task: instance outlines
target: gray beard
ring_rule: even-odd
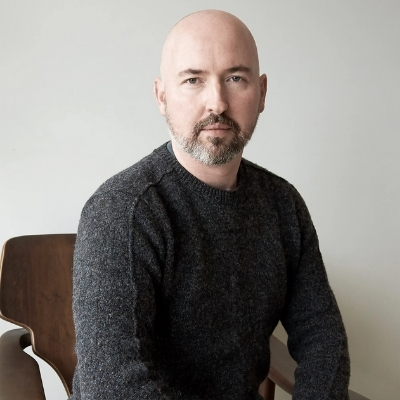
[[[174,128],[172,121],[166,109],[166,119],[171,136],[175,141],[179,147],[195,159],[200,162],[207,165],[222,165],[227,163],[233,159],[237,154],[241,153],[249,141],[258,121],[256,120],[253,126],[250,130],[242,131],[238,123],[231,118],[224,115],[211,114],[206,118],[198,122],[192,130],[191,134],[187,136],[179,134]],[[226,145],[223,138],[210,136],[206,137],[207,143],[202,143],[198,138],[201,131],[207,126],[216,123],[221,123],[230,127],[234,136]]]

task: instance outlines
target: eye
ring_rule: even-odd
[[[230,80],[234,82],[239,82],[243,81],[243,78],[239,76],[234,76],[230,77]]]
[[[185,82],[190,84],[192,85],[198,83],[198,78],[190,78],[185,81]]]

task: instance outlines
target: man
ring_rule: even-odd
[[[284,180],[241,158],[243,149],[251,137],[259,115],[263,111],[266,92],[266,75],[260,75],[256,45],[247,27],[233,15],[219,11],[202,11],[185,17],[169,33],[163,49],[160,78],[155,81],[155,93],[160,110],[168,124],[172,140],[138,163],[110,179],[89,199],[82,213],[77,239],[74,266],[74,314],[77,338],[76,350],[78,359],[71,399],[255,400],[259,386],[269,370],[269,338],[280,319],[289,335],[289,350],[298,363],[294,400],[347,399],[349,368],[346,335],[336,303],[329,286],[319,250],[317,237],[304,202],[294,188]]]

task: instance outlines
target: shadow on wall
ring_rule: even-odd
[[[400,389],[398,382],[398,368],[394,369],[393,365],[398,364],[400,369],[399,354],[397,348],[393,348],[393,344],[399,340],[394,337],[397,333],[388,331],[387,320],[390,309],[395,303],[390,291],[385,292],[384,288],[377,285],[373,286],[371,281],[348,279],[344,273],[335,275],[334,290],[343,318],[349,342],[349,348],[351,360],[351,378],[350,385],[351,389],[368,396],[372,399],[398,399],[398,390],[394,391],[396,387]],[[383,304],[389,305],[387,310],[377,308]],[[326,269],[333,271],[341,269],[332,266]],[[383,392],[386,388],[387,392]]]

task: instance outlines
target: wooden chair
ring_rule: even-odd
[[[71,394],[73,372],[76,364],[76,357],[74,352],[75,336],[72,315],[72,261],[76,234],[63,234],[59,235],[44,235],[16,237],[7,241],[4,245],[1,260],[0,291],[0,317],[24,328],[7,331],[0,339],[0,400],[45,400],[38,363],[21,349],[31,345],[33,352],[51,365],[59,375],[68,394]]]
[[[261,385],[258,392],[263,396],[265,400],[274,400],[275,392],[275,386],[277,385],[287,393],[292,394],[295,380],[294,378],[294,374],[297,364],[290,356],[286,345],[274,336],[271,336],[270,342],[271,354],[270,370],[267,378]],[[350,400],[369,400],[369,399],[349,389],[349,396]]]
[[[38,365],[35,360],[22,350],[31,344],[34,353],[50,364],[58,374],[69,396],[71,394],[73,373],[76,365],[76,357],[74,352],[75,338],[72,316],[72,261],[76,234],[54,234],[17,237],[9,240],[4,245],[1,259],[0,282],[0,317],[24,328],[8,331],[0,337],[0,400],[45,400],[44,392]],[[271,366],[269,374],[265,381],[261,384],[259,392],[267,400],[274,400],[275,384],[291,394],[293,390],[295,362],[291,359],[285,345],[276,338],[271,336]],[[368,400],[368,399],[349,390],[351,400]]]

